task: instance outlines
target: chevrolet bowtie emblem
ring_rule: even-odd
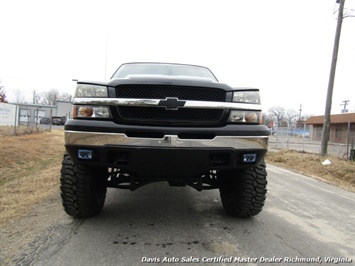
[[[164,100],[160,100],[158,106],[165,107],[166,110],[178,110],[179,107],[183,107],[185,105],[186,101],[182,101],[177,98],[174,98],[168,97]]]

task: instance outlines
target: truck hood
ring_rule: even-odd
[[[233,89],[232,87],[226,84],[218,82],[209,78],[205,78],[186,76],[177,76],[155,75],[131,75],[126,78],[119,79],[119,78],[106,81],[82,81],[78,81],[78,84],[91,84],[102,85],[106,86],[115,87],[122,84],[140,84],[159,85],[182,86],[203,87],[224,89],[226,91],[232,91]]]

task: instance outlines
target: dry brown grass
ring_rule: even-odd
[[[12,136],[16,135],[33,134],[41,133],[47,131],[49,131],[49,126],[45,128],[41,128],[37,127],[20,125],[15,128],[12,126],[0,126],[0,136]]]
[[[0,165],[0,225],[11,222],[24,216],[31,210],[31,207],[41,202],[58,189],[61,163],[64,150],[64,143],[63,130],[56,130],[58,131],[46,132],[38,134],[15,136],[0,136],[0,157],[2,161]]]
[[[313,177],[318,177],[327,180],[327,181],[351,191],[355,191],[355,162],[349,161],[333,156],[328,156],[324,158],[319,155],[310,153],[301,152],[290,150],[282,150],[278,151],[269,151],[266,158],[266,162],[275,165]],[[322,165],[322,162],[327,159],[333,163],[329,165]]]

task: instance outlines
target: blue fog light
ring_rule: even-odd
[[[255,154],[244,154],[243,157],[243,162],[246,163],[252,163],[256,162],[257,155]]]
[[[89,150],[78,150],[78,157],[79,159],[90,160],[93,158],[93,151]]]

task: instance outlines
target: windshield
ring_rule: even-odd
[[[130,75],[158,75],[181,76],[189,76],[194,77],[209,78],[215,81],[217,81],[216,77],[213,74],[208,68],[198,66],[190,65],[169,64],[155,63],[133,63],[129,64],[123,64],[114,74],[111,78],[126,78]]]

